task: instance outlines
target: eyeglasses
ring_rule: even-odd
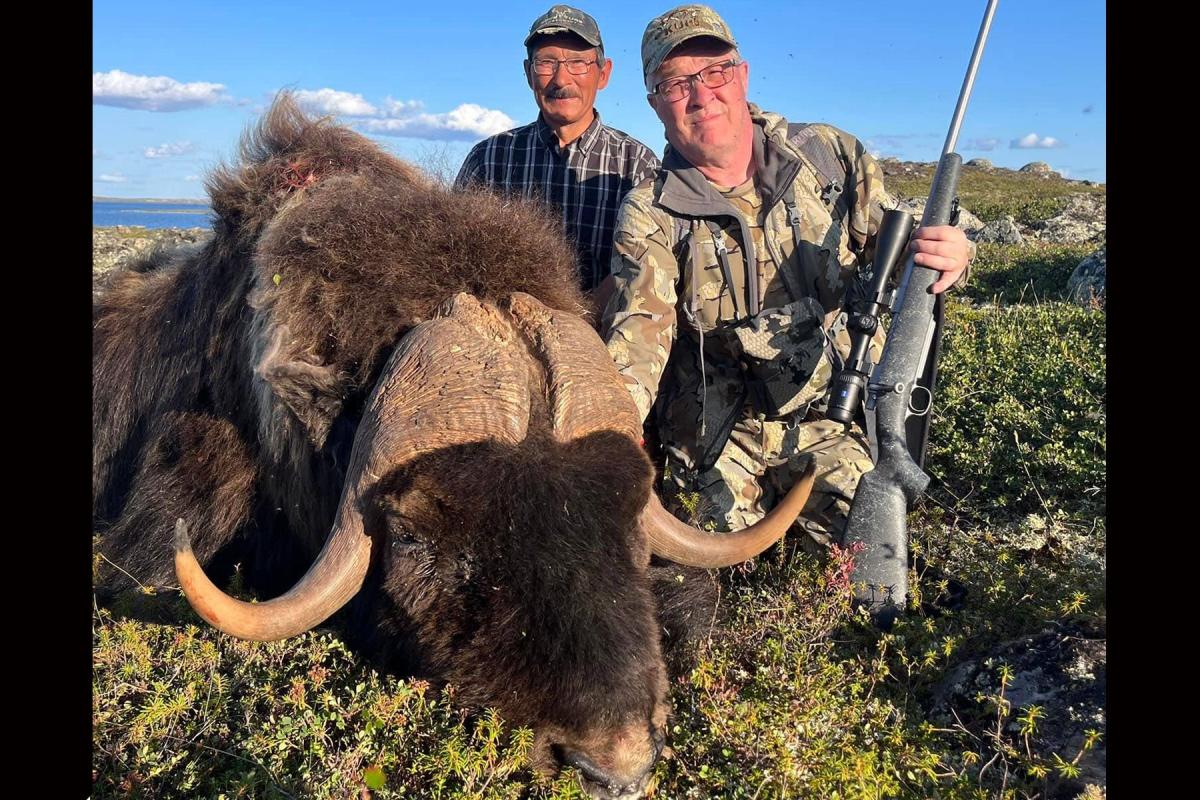
[[[533,72],[538,75],[547,76],[554,75],[559,65],[563,65],[569,74],[578,75],[586,74],[590,65],[597,63],[595,59],[591,60],[579,59],[570,59],[562,60],[550,58],[537,58],[532,60]]]
[[[684,76],[675,77],[658,83],[652,91],[671,103],[689,96],[692,92],[693,81],[697,80],[710,89],[715,89],[730,83],[734,76],[734,67],[738,66],[741,62],[735,59],[711,65],[696,73]]]

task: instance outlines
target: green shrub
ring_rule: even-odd
[[[1104,515],[1106,490],[1105,314],[1062,303],[978,309],[951,302],[948,308],[939,390],[929,452],[929,469],[940,478],[940,489],[959,510],[986,519],[1011,519],[1031,512],[1085,520]]]
[[[1089,186],[1055,177],[1040,178],[1009,170],[988,171],[965,167],[960,174],[958,193],[961,204],[986,223],[1011,214],[1020,224],[1029,225],[1055,216],[1063,210],[1070,194],[1106,194],[1106,186]],[[885,177],[885,185],[890,192],[909,197],[928,197],[933,175],[933,165],[927,165],[915,175],[898,175]]]
[[[453,692],[434,694],[426,683],[381,675],[352,655],[338,639],[326,632],[311,632],[284,643],[237,642],[208,627],[156,625],[114,618],[105,610],[93,616],[93,678],[94,798],[335,798],[360,797],[393,798],[477,797],[482,798],[579,797],[571,772],[529,794],[528,753],[533,734],[527,729],[511,730],[491,711],[474,718],[455,708]]]
[[[989,302],[1005,304],[1038,302],[1050,300],[1066,300],[1067,286],[1071,274],[1081,261],[1097,249],[1094,244],[1055,244],[1046,242],[1032,241],[1020,246],[981,243],[971,269],[971,276],[967,286],[958,296],[977,302]]]

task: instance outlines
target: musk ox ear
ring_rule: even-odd
[[[264,347],[260,339],[261,353],[254,372],[264,382],[276,399],[289,409],[303,425],[310,441],[318,449],[323,447],[333,421],[341,410],[349,377],[335,368],[321,363],[318,357],[301,349],[302,345],[293,337],[288,325],[279,325],[264,331],[267,339]]]

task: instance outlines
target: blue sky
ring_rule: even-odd
[[[453,4],[386,2],[232,2],[176,3],[97,0],[93,6],[93,194],[123,197],[204,197],[201,179],[209,167],[233,157],[239,136],[282,87],[297,90],[310,108],[337,114],[397,155],[453,172],[473,143],[485,135],[534,120],[537,109],[522,74],[523,40],[533,22],[553,1],[495,3],[461,0]],[[750,100],[797,121],[825,121],[854,133],[877,155],[932,162],[938,157],[986,2],[979,0],[816,2],[812,0],[728,0],[711,4],[729,24],[751,69]],[[1000,0],[957,150],[1011,168],[1043,160],[1070,178],[1106,181],[1105,2],[1097,0]],[[630,2],[579,2],[597,19],[615,72],[596,102],[605,122],[630,133],[661,154],[664,141],[660,124],[645,101],[638,50],[646,21],[676,4],[669,0],[660,5]]]

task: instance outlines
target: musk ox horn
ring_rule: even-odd
[[[513,293],[508,309],[547,367],[555,436],[567,442],[599,430],[612,430],[629,436],[635,441],[641,441],[641,426],[636,408],[598,334],[582,320],[562,312],[551,310],[527,294]],[[653,491],[641,519],[652,553],[677,563],[706,568],[721,567],[743,562],[757,555],[780,539],[799,515],[807,501],[814,481],[812,464],[783,500],[766,517],[748,528],[728,534],[714,534],[683,523],[667,512]]]
[[[517,443],[525,438],[529,420],[529,369],[523,349],[505,318],[469,295],[460,293],[442,307],[437,317],[414,327],[396,347],[373,391],[358,429],[334,526],[318,558],[297,585],[280,597],[255,605],[237,600],[213,586],[192,554],[185,527],[177,523],[176,572],[187,599],[198,614],[215,627],[238,638],[265,641],[283,639],[314,628],[342,607],[361,588],[371,563],[372,539],[365,531],[362,513],[363,493],[386,473],[426,452],[477,441],[496,440]]]
[[[663,507],[657,496],[652,493],[642,519],[654,553],[671,561],[695,567],[714,568],[740,563],[761,553],[781,538],[800,514],[810,495],[815,479],[815,465],[811,463],[781,502],[761,520],[742,530],[723,534],[710,533],[681,522]]]

